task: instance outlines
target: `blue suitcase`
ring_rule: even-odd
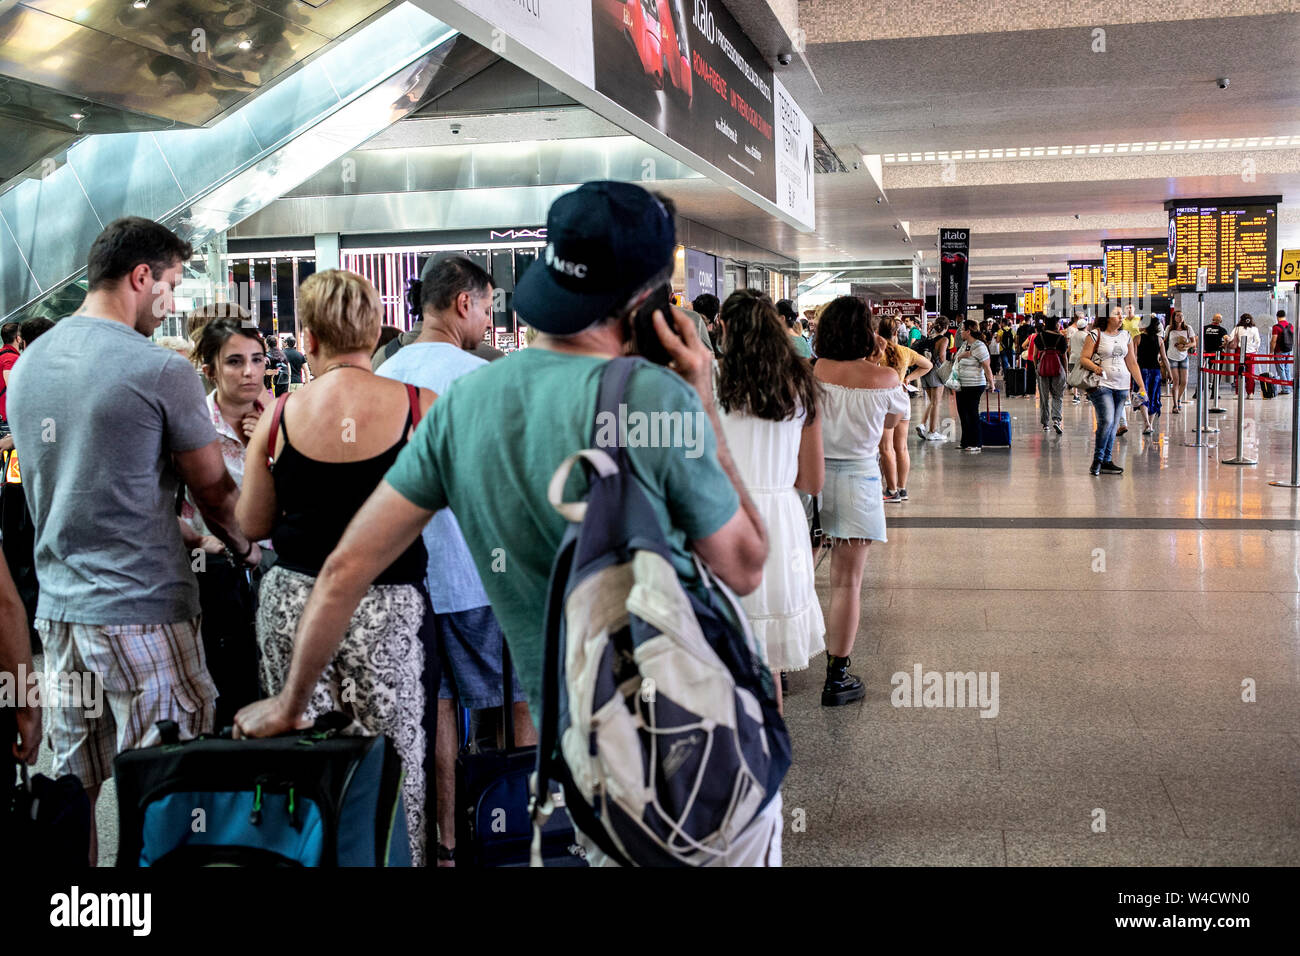
[[[1000,393],[997,412],[989,411],[989,404],[988,389],[985,393],[986,411],[979,414],[979,420],[982,444],[986,447],[1010,447],[1011,439],[1011,428],[1009,412],[1002,412],[1000,405]]]

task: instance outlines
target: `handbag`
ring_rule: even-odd
[[[1102,377],[1100,373],[1087,369],[1082,365],[1082,354],[1080,360],[1069,373],[1066,380],[1067,386],[1074,388],[1083,388],[1088,392],[1100,387]],[[1099,347],[1099,336],[1097,336],[1097,345],[1093,348]]]

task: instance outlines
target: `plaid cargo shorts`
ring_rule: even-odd
[[[154,723],[165,718],[177,722],[182,740],[212,731],[216,688],[207,670],[198,618],[167,624],[135,625],[93,625],[37,619],[36,625],[45,647],[45,686],[52,687],[56,678],[68,686],[68,675],[80,675],[82,687],[93,685],[95,707],[86,693],[81,700],[59,699],[56,706],[45,707],[45,725],[53,755],[54,776],[72,772],[90,789],[111,777],[113,757],[123,750],[152,746],[161,742]]]

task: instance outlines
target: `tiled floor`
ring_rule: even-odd
[[[1300,865],[1300,548],[1300,492],[1268,486],[1268,480],[1290,474],[1290,398],[1247,402],[1246,424],[1256,467],[1223,465],[1235,450],[1235,397],[1227,396],[1208,449],[1187,448],[1196,408],[1163,416],[1162,434],[1143,438],[1136,415],[1114,453],[1123,477],[1090,477],[1092,427],[1090,405],[1065,405],[1065,435],[1044,435],[1033,399],[1003,399],[1013,419],[1013,447],[972,456],[912,437],[911,502],[887,506],[889,518],[932,517],[940,527],[917,527],[899,519],[869,558],[854,669],[869,686],[864,702],[830,710],[818,703],[824,658],[792,677],[786,710],[796,758],[785,788],[785,865]],[[924,671],[999,672],[999,714],[982,719],[977,709],[893,707],[891,677],[920,663]],[[1287,530],[1171,528],[1171,519],[1271,519]],[[1085,518],[1142,518],[1126,530],[1091,530]],[[971,518],[1027,518],[1026,528],[978,528]],[[1255,702],[1242,702],[1243,682],[1254,682]],[[825,603],[828,561],[817,576]]]

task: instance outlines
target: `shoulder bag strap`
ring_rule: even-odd
[[[420,401],[417,387],[407,383],[406,387],[410,409],[411,423],[411,428],[413,429],[418,426],[421,419]]]
[[[285,404],[290,393],[286,392],[278,396],[273,412],[268,436],[267,457],[267,469],[272,469],[275,463],[275,448],[279,432]]]

